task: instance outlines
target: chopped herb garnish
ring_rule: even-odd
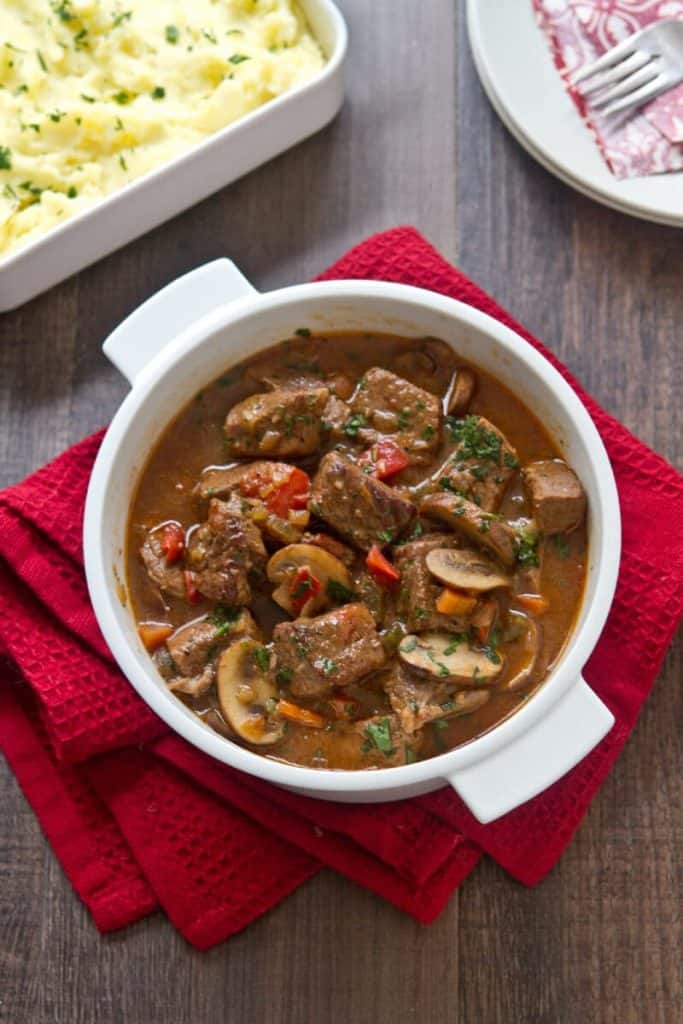
[[[467,641],[467,636],[459,634],[452,639],[444,650],[444,655],[449,656],[455,653],[461,644]]]
[[[207,616],[206,621],[216,627],[215,634],[216,639],[223,637],[228,633],[239,617],[239,609],[228,606],[222,603],[217,603],[211,614]]]
[[[385,530],[377,533],[377,538],[381,541],[388,544],[392,542],[393,538],[393,532],[389,530]]]
[[[326,584],[326,592],[331,599],[339,604],[354,602],[357,598],[357,594],[333,578],[329,578]]]
[[[291,593],[291,597],[297,600],[305,597],[310,590],[312,590],[313,584],[311,578],[302,578],[296,585]]]
[[[165,37],[167,42],[174,45],[178,42],[180,33],[178,29],[175,25],[167,25],[165,28]]]
[[[501,658],[491,643],[490,643],[481,649],[484,654],[485,654],[489,661],[496,665],[501,664]]]
[[[367,419],[361,414],[354,414],[347,419],[343,428],[345,434],[349,437],[355,438],[359,432],[359,430],[367,425]]]
[[[400,430],[407,430],[410,426],[411,414],[408,409],[402,409],[398,415],[397,419],[397,423]]]
[[[80,94],[81,97],[85,102],[93,104],[96,102],[96,98],[88,95],[86,94]]]
[[[258,666],[264,674],[266,673],[269,667],[270,661],[270,652],[267,647],[257,647],[254,651],[254,658]]]
[[[215,45],[218,41],[215,35],[212,31],[202,29],[202,35],[210,42]]]
[[[112,97],[117,104],[122,105],[126,105],[132,100],[130,94],[123,90],[121,90]]]
[[[69,9],[71,5],[70,0],[62,0],[62,3],[52,3],[52,10],[56,13],[62,22],[67,23],[74,20],[74,16]]]
[[[503,460],[505,465],[509,468],[514,469],[519,466],[519,460],[510,452],[506,452]]]
[[[488,475],[488,471],[483,467],[479,465],[475,465],[470,467],[469,466],[469,471],[473,477],[477,480],[481,482],[487,479]]]
[[[18,197],[12,186],[8,183],[6,183],[3,188],[3,195],[7,198],[18,200]]]
[[[62,118],[66,116],[65,112],[61,111],[57,109],[48,115],[50,120],[56,123],[60,122]]]
[[[455,711],[457,707],[455,701],[449,700],[439,705],[442,711],[447,714],[451,713]]]
[[[427,612],[424,608],[420,607],[419,606],[416,610],[416,616],[418,619],[422,619],[426,617],[427,617]]]
[[[431,723],[435,729],[440,730],[447,728],[448,723],[441,719],[436,719]]]
[[[10,170],[12,167],[12,155],[11,150],[7,147],[0,147],[0,170]]]
[[[539,557],[537,552],[539,537],[524,527],[520,527],[517,531],[516,544],[518,564],[525,567],[538,567],[540,563]]]
[[[369,723],[365,730],[365,734],[370,747],[374,747],[382,752],[387,756],[392,755],[395,751],[392,742],[390,723],[389,718],[383,718],[376,722]]]
[[[131,20],[133,12],[131,11],[127,11],[116,14],[113,18],[112,27],[119,27],[127,20]]]
[[[435,432],[435,428],[431,425],[427,425],[422,432],[421,437],[425,440],[430,440],[434,436]]]
[[[486,534],[490,532],[491,524],[491,520],[487,518],[482,518],[479,523],[479,530],[482,534]]]
[[[476,416],[470,416],[460,419],[447,417],[445,423],[453,441],[458,443],[458,457],[462,459],[481,459],[491,461],[499,465],[501,460],[502,439],[497,433],[482,426],[480,418]]]
[[[228,60],[231,64],[236,65],[241,63],[250,59],[248,56],[239,53],[235,53],[228,58]]]
[[[326,675],[330,675],[338,671],[338,664],[333,660],[327,657],[323,657],[320,662],[322,672]]]
[[[88,34],[87,29],[83,28],[75,35],[74,39],[75,49],[83,49],[87,44],[87,36]]]
[[[67,192],[67,197],[71,199],[78,197],[78,191],[75,186],[70,186]]]
[[[459,491],[455,486],[448,477],[441,477],[439,480],[439,488],[444,491],[452,493],[457,495],[461,493]]]
[[[153,100],[160,100],[165,98],[166,94],[165,88],[160,86],[156,86],[150,94]]]
[[[305,327],[300,327],[295,330],[295,334],[301,337],[306,337],[306,338],[311,336],[311,332],[309,328]]]
[[[124,171],[128,171],[128,166],[124,156],[123,157],[123,154],[119,155],[119,163],[121,167]]]
[[[288,685],[291,681],[293,677],[293,671],[290,669],[284,668],[277,671],[276,678],[277,682],[283,685]]]
[[[399,646],[399,651],[406,653],[409,653],[413,651],[417,645],[417,636],[410,636]]]

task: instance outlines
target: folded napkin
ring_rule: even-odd
[[[683,18],[683,3],[657,0],[560,0],[532,0],[537,19],[549,43],[554,61],[582,117],[593,134],[608,165],[618,179],[683,170],[683,85],[671,90],[636,112],[630,112],[622,119],[608,118],[587,106],[578,90],[569,86],[567,78],[628,36],[652,23],[665,18]]]
[[[431,288],[482,309],[520,332],[558,368],[582,398],[605,440],[617,478],[624,522],[624,557],[615,602],[602,637],[584,675],[616,716],[616,726],[598,747],[565,778],[521,808],[485,827],[476,822],[450,788],[415,800],[367,806],[330,803],[297,796],[230,769],[186,744],[149,711],[116,669],[90,609],[82,569],[81,531],[84,494],[101,435],[86,439],[23,482],[0,493],[0,744],[69,878],[102,932],[117,928],[161,907],[181,933],[198,948],[207,948],[249,923],[324,866],[332,867],[426,923],[433,920],[485,850],[527,885],[537,883],[558,859],[629,734],[683,612],[683,478],[587,397],[554,358],[484,293],[450,265],[412,228],[399,228],[374,237],[350,252],[322,277],[391,280]]]

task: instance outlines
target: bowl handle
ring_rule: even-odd
[[[225,304],[258,293],[230,260],[222,258],[201,266],[180,277],[153,295],[133,312],[116,328],[103,345],[105,355],[133,385],[140,372],[166,344],[206,314]]]
[[[588,754],[614,725],[614,716],[580,676],[559,701],[528,731],[497,752],[470,767],[450,774],[446,780],[453,787],[475,817],[482,823],[491,822],[535,796],[560,778]]]

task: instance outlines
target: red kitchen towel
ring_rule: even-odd
[[[557,366],[584,401],[606,443],[617,478],[624,522],[624,560],[613,610],[585,676],[613,711],[618,723],[597,749],[553,788],[497,822],[481,827],[449,789],[416,800],[370,807],[334,804],[295,796],[227,768],[186,745],[153,716],[116,670],[92,615],[82,574],[81,527],[85,489],[101,435],[87,439],[0,497],[0,645],[6,654],[0,665],[0,744],[71,880],[102,930],[119,927],[160,905],[190,942],[204,949],[244,926],[324,865],[332,866],[425,922],[433,919],[485,849],[521,881],[535,884],[557,860],[629,734],[683,611],[683,478],[587,397],[554,358],[484,293],[450,265],[412,228],[399,228],[377,236],[354,249],[322,277],[387,279],[430,288],[482,309],[516,329]]]

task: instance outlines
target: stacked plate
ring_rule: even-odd
[[[527,151],[553,174],[595,200],[634,216],[683,228],[683,172],[622,180],[615,178],[606,165],[591,134],[581,119],[564,87],[545,40],[535,21],[531,0],[468,0],[467,11],[468,27],[473,57],[484,89],[502,121]]]

